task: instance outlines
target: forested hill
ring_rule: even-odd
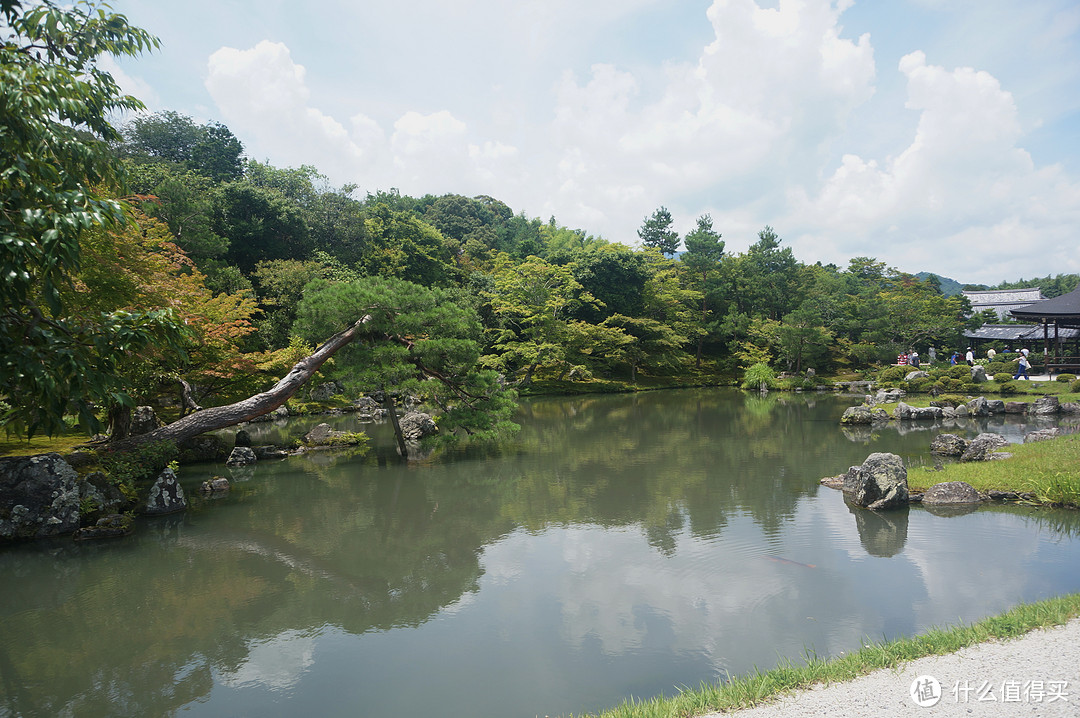
[[[955,280],[928,272],[920,272],[914,275],[921,280],[925,281],[931,277],[936,277],[940,287],[941,293],[948,297],[954,296],[960,294],[964,287],[966,286]]]

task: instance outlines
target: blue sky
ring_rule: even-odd
[[[381,3],[332,0],[304,5],[277,0],[115,0],[113,9],[162,38],[161,51],[114,66],[119,81],[156,111],[168,109],[229,126],[252,158],[282,166],[314,165],[336,186],[354,182],[358,194],[395,187],[408,194],[491,194],[517,210],[634,246],[642,220],[661,204],[669,208],[683,234],[707,211],[732,252],[744,251],[768,223],[802,261],[846,264],[854,256],[873,256],[902,271],[935,271],[963,282],[993,282],[1080,271],[1080,7],[1072,0],[757,0],[470,0]]]

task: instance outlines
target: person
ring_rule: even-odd
[[[915,369],[919,369],[920,365],[920,359],[917,351],[912,351],[910,356],[910,360],[911,366]]]
[[[901,366],[906,366],[908,363],[908,355],[905,353],[900,353],[897,358],[897,364]]]
[[[1025,347],[1020,350],[1020,351],[1025,358],[1029,358],[1029,349]]]
[[[987,352],[987,356],[990,361],[993,361],[997,353],[996,350],[991,347]]]
[[[974,354],[972,348],[969,346],[967,349],[965,357],[966,362],[971,366],[974,366]]]
[[[1015,380],[1019,379],[1022,374],[1025,379],[1030,380],[1030,377],[1027,370],[1031,367],[1027,354],[1022,352],[1018,364],[1018,368],[1016,374],[1013,378]]]
[[[959,359],[959,353],[955,350],[950,357],[949,361],[950,365],[956,365]]]

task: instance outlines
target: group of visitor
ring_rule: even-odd
[[[1030,351],[1026,347],[1019,350],[1018,369],[1013,378],[1018,380],[1021,376],[1030,381],[1029,370],[1032,365],[1029,358]],[[975,354],[972,347],[967,347],[963,360],[970,366],[975,366]],[[949,358],[949,365],[956,365],[961,361],[959,351],[953,351]],[[989,361],[994,361],[998,353],[993,347],[987,349],[986,356]],[[907,355],[902,354],[898,359],[898,363],[908,364]],[[1013,351],[1009,348],[1005,348],[1001,354],[1009,354]],[[933,357],[933,348],[931,348],[931,357]],[[917,362],[917,354],[913,353],[915,357]],[[899,360],[903,358],[903,363]]]

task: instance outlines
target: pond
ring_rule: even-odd
[[[530,400],[522,404],[520,436],[498,452],[465,452],[404,464],[395,459],[388,427],[336,418],[342,428],[369,430],[373,446],[368,456],[319,452],[234,471],[218,464],[184,467],[181,477],[194,505],[183,515],[141,520],[136,535],[111,542],[76,544],[70,540],[10,546],[0,551],[0,716],[471,716],[538,716],[591,711],[776,664],[780,656],[837,655],[873,641],[983,617],[1020,603],[1080,589],[1080,512],[995,506],[960,515],[939,515],[919,507],[881,515],[848,508],[840,493],[817,484],[878,450],[899,453],[909,465],[929,463],[930,425],[843,431],[837,421],[852,399],[823,394],[755,396],[729,390],[687,390],[628,395]],[[950,426],[967,437],[991,429],[1017,440],[1037,425],[1012,416]],[[235,488],[221,500],[201,499],[195,487],[212,474],[232,475]],[[252,426],[256,434],[298,435],[319,418]]]

